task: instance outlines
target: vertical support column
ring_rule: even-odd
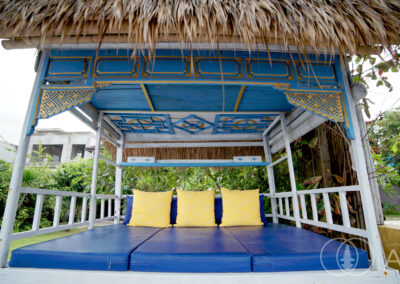
[[[18,201],[20,193],[22,180],[30,138],[28,133],[32,126],[32,119],[35,114],[37,97],[39,94],[39,83],[42,78],[42,71],[47,61],[47,53],[43,52],[41,55],[39,64],[27,111],[25,117],[23,128],[14,164],[6,205],[4,212],[2,226],[1,225],[0,244],[0,267],[6,267],[7,263],[9,249],[15,220]]]
[[[375,172],[375,169],[371,153],[369,139],[367,134],[367,130],[363,116],[361,106],[360,104],[355,105],[356,113],[360,130],[360,135],[364,152],[365,161],[366,161],[367,172],[371,173]],[[372,196],[374,204],[375,213],[378,225],[384,225],[384,219],[380,196],[378,183],[376,178],[374,174],[373,177],[369,176],[369,183],[371,188]],[[364,86],[359,83],[351,87],[352,96],[357,100],[364,98],[367,94],[367,90],[365,86]]]
[[[271,205],[272,213],[273,223],[278,223],[277,210],[277,202],[275,196],[276,191],[274,175],[273,167],[268,167],[267,165],[267,170],[269,187],[271,196]],[[263,134],[263,143],[266,161],[272,163],[272,158],[271,151],[269,143],[269,137],[267,134]]]
[[[69,220],[68,224],[71,225],[74,223],[75,215],[76,202],[77,198],[76,196],[72,196],[71,198],[70,205]]]
[[[281,113],[280,117],[282,130],[284,139],[288,165],[292,195],[293,211],[296,222],[296,227],[301,227],[299,208],[296,184],[295,175],[292,157],[292,154],[290,146],[290,141],[288,135],[285,115]]]
[[[96,200],[97,184],[97,180],[98,164],[101,142],[101,135],[103,123],[103,113],[99,113],[98,123],[98,127],[96,133],[96,138],[95,151],[93,161],[92,179],[91,186],[90,206],[89,211],[89,223],[88,230],[93,229],[96,217],[96,207],[97,203]]]
[[[360,188],[360,192],[366,227],[369,245],[372,257],[372,268],[375,270],[384,270],[386,266],[384,254],[374,212],[374,205],[371,192],[365,158],[360,133],[361,133],[358,121],[354,102],[352,97],[348,77],[348,73],[344,61],[340,64],[343,77],[343,80],[349,103],[349,110],[354,129],[355,139],[351,141],[351,154],[355,169],[357,173],[357,176]]]
[[[123,160],[123,156],[124,142],[123,133],[120,133],[121,136],[118,142],[119,142],[119,147],[117,147],[116,157],[116,161],[117,167],[116,165],[115,180],[115,194],[117,198],[115,200],[114,217],[115,215],[114,224],[118,224],[120,221],[121,209],[122,187],[122,168],[120,164]]]
[[[88,198],[87,197],[83,197],[82,202],[81,220],[82,223],[86,221],[86,216],[87,206],[87,202]]]
[[[44,196],[43,194],[38,194],[36,197],[35,209],[34,214],[32,226],[32,231],[36,231],[39,230],[42,211],[43,206]]]

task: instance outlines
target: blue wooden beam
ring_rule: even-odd
[[[232,167],[255,166],[267,166],[271,163],[267,162],[239,162],[241,163],[233,162],[181,162],[173,163],[175,162],[149,163],[131,163],[123,162],[125,163],[120,163],[119,166],[124,167]]]

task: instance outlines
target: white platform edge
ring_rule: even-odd
[[[400,283],[400,277],[398,271],[388,268],[383,271],[372,271],[361,269],[354,271],[358,275],[353,275],[338,271],[313,271],[291,272],[277,272],[263,273],[259,272],[243,273],[171,273],[137,272],[125,271],[121,272],[107,271],[89,271],[46,269],[8,268],[0,269],[0,283],[14,284],[27,283],[38,283],[45,284],[49,283],[66,284],[74,283],[87,284],[117,283],[120,284],[161,283],[165,284],[180,283],[189,283],[193,284],[202,283],[213,284],[232,283],[237,284],[241,283],[262,284],[278,284],[293,283],[300,284],[304,283],[325,284],[350,284],[363,283],[361,284],[374,283],[387,283],[396,284]]]

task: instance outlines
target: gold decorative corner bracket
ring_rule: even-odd
[[[94,88],[81,88],[79,89],[42,89],[40,99],[40,105],[37,116],[37,119],[46,118],[53,116],[59,113],[72,108],[76,106],[90,101],[94,93]]]
[[[296,106],[311,112],[319,115],[329,120],[337,122],[345,122],[345,107],[342,98],[343,94],[340,92],[319,92],[291,91],[293,90],[284,92],[289,102],[290,103]]]

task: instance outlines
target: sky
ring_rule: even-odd
[[[18,144],[22,129],[24,119],[32,89],[35,76],[34,67],[36,53],[36,49],[10,50],[5,50],[0,46],[0,137],[13,144]],[[370,85],[367,97],[375,103],[371,105],[371,112],[372,118],[376,117],[379,113],[400,105],[400,73],[393,73],[389,75],[389,81],[394,85],[394,89],[391,93],[384,87],[376,88],[374,81]],[[93,131],[67,111],[51,118],[40,120],[37,128],[60,128],[66,131]]]

